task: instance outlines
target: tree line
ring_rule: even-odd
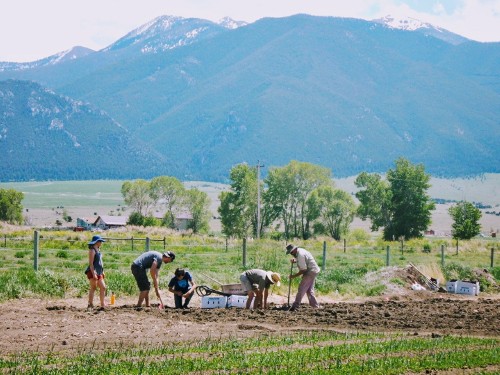
[[[297,238],[306,239],[318,235],[327,235],[337,240],[347,235],[350,225],[356,215],[364,220],[370,219],[372,231],[376,231],[382,228],[384,239],[388,241],[421,237],[431,224],[431,213],[435,208],[435,204],[428,194],[430,175],[426,174],[423,164],[415,165],[404,158],[400,158],[395,161],[395,167],[387,172],[384,180],[380,174],[363,172],[356,177],[355,184],[359,191],[354,194],[360,204],[356,204],[352,196],[348,192],[335,188],[330,169],[304,162],[292,161],[287,166],[270,168],[268,175],[262,182],[258,178],[257,167],[242,164],[234,166],[230,171],[231,190],[220,194],[221,205],[218,210],[221,217],[222,231],[225,235],[240,238],[262,236],[269,232],[278,232],[288,239]],[[456,206],[450,207],[449,212],[453,220],[452,233],[454,238],[469,239],[479,234],[481,211],[469,202],[459,202]],[[262,191],[262,202],[258,199]]]
[[[190,189],[186,189],[179,179],[169,176],[158,176],[149,181],[141,179],[124,182],[121,188],[121,192],[124,198],[125,203],[133,209],[133,213],[129,216],[128,224],[132,225],[155,226],[161,225],[166,227],[175,228],[175,220],[178,214],[183,213],[187,214],[190,218],[188,221],[188,228],[195,233],[207,232],[209,228],[210,210],[210,199],[207,194],[195,188]],[[154,211],[164,212],[163,217],[160,219],[153,215]]]
[[[230,189],[220,193],[219,198],[221,203],[218,209],[224,235],[237,238],[276,236],[288,239],[296,238],[307,239],[313,236],[326,235],[338,240],[348,234],[350,225],[356,216],[364,220],[370,219],[373,232],[382,229],[384,239],[388,241],[421,237],[431,224],[431,213],[436,205],[428,194],[430,177],[422,164],[415,165],[404,158],[395,160],[395,167],[387,171],[385,179],[380,174],[363,172],[355,178],[357,204],[351,194],[335,187],[330,169],[305,162],[293,161],[282,167],[271,167],[266,178],[260,181],[258,166],[250,166],[245,163],[233,166],[230,172]],[[149,181],[141,179],[123,182],[121,190],[125,202],[133,211],[128,220],[128,224],[148,226],[166,226],[174,229],[177,215],[184,213],[189,217],[188,228],[197,234],[209,231],[210,199],[207,194],[195,188],[186,189],[179,179],[169,176],[158,176]],[[455,239],[469,239],[479,234],[481,211],[471,203],[462,201],[451,207],[449,213],[453,221],[452,234]],[[0,189],[0,221],[22,224],[22,204],[23,194],[12,189]],[[163,212],[159,218],[153,212]]]

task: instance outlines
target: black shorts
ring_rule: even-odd
[[[131,269],[132,273],[136,280],[137,284],[138,287],[141,292],[144,291],[149,291],[151,287],[151,284],[147,276],[146,270],[134,264],[132,264]]]

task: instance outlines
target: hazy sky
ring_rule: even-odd
[[[71,48],[78,45],[98,50],[105,47],[139,26],[161,15],[170,15],[201,18],[217,21],[226,16],[239,20],[251,22],[264,17],[281,17],[301,13],[316,15],[360,18],[369,20],[387,15],[412,17],[435,25],[477,41],[500,41],[500,0],[141,0],[5,0],[0,13],[0,61],[22,62],[33,61]]]

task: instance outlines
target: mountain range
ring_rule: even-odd
[[[284,165],[293,159],[328,166],[336,177],[352,176],[360,172],[386,172],[400,155],[425,166],[427,171],[435,176],[448,177],[500,172],[500,43],[480,43],[415,20],[397,21],[390,17],[371,21],[343,18],[297,15],[283,18],[265,18],[249,24],[226,19],[219,23],[198,19],[162,16],[134,30],[102,50],[94,51],[81,47],[31,63],[0,63],[0,150],[2,154],[0,180],[57,179],[88,179],[104,170],[106,178],[148,178],[161,174],[173,175],[183,180],[227,181],[231,166],[243,162],[254,164],[260,161],[267,167]],[[92,144],[85,142],[101,137],[105,141]],[[96,148],[99,156],[90,159]],[[46,152],[55,148],[56,154]],[[108,142],[117,138],[122,142]]]

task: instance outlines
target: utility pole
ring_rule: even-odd
[[[260,213],[260,168],[265,166],[263,164],[261,165],[259,160],[258,159],[257,166],[257,239],[260,239],[260,229],[261,223],[260,225],[261,220]]]

